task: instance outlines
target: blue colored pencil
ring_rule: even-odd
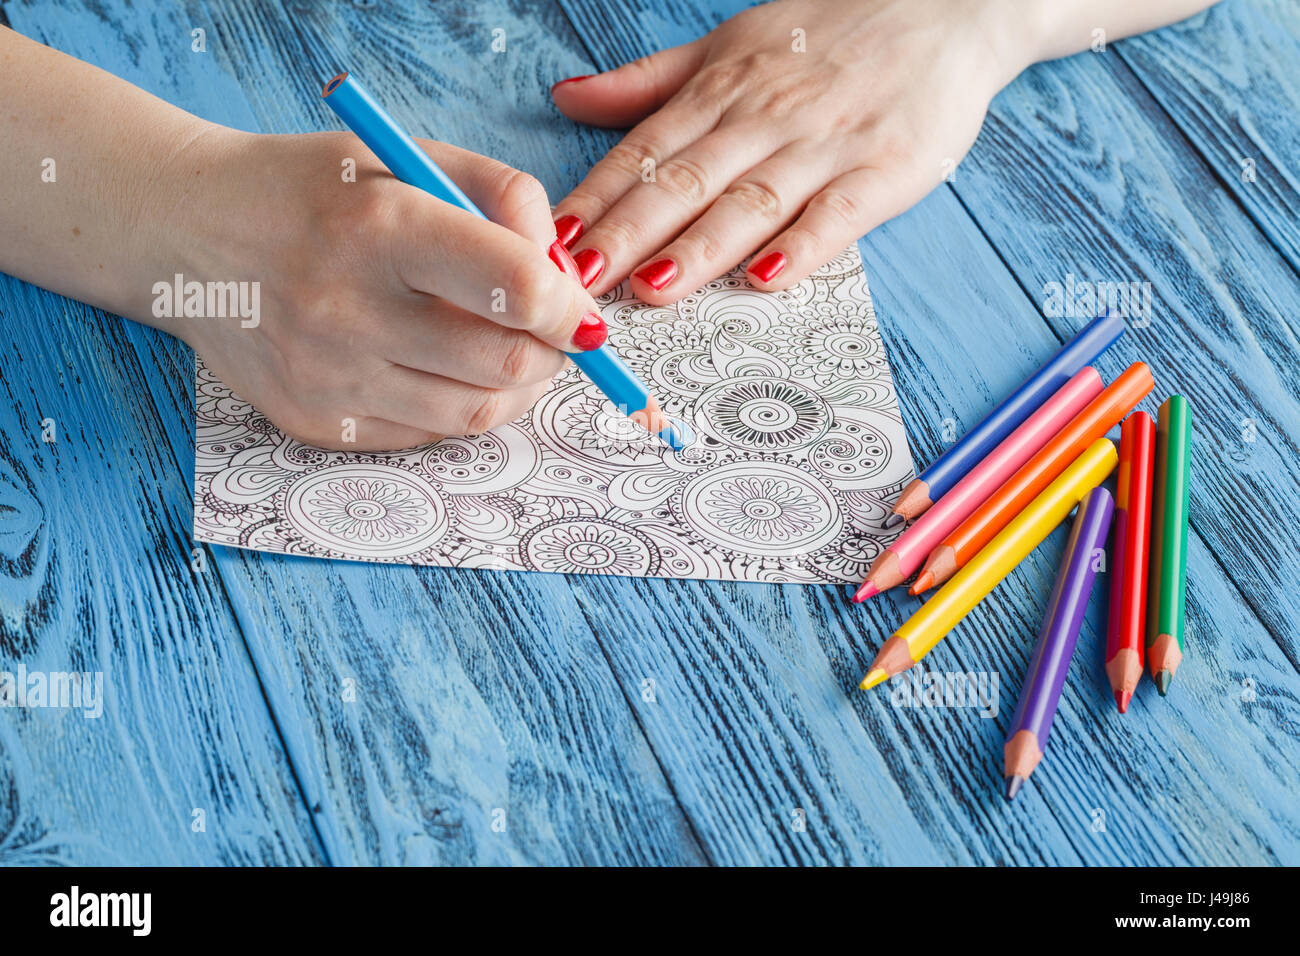
[[[1004,775],[1007,800],[1012,799],[1040,761],[1047,743],[1067,672],[1094,585],[1098,552],[1103,552],[1113,513],[1113,497],[1104,487],[1095,487],[1080,503],[1020,695],[1004,744]]]
[[[1113,313],[1108,313],[1093,320],[1002,403],[927,468],[905,488],[893,509],[895,513],[909,520],[916,518],[942,497],[1050,397],[1119,338],[1125,327],[1123,318]]]
[[[399,180],[423,190],[442,201],[456,206],[484,219],[485,215],[373,98],[357,80],[345,72],[333,78],[323,89],[322,96],[340,118]],[[610,348],[603,346],[597,349],[578,353],[565,353],[615,406],[628,415],[658,407],[647,388]],[[684,423],[676,421],[657,436],[677,452],[691,443],[694,437]]]

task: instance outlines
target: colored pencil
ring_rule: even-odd
[[[1080,370],[1063,386],[1021,424],[875,559],[853,599],[859,602],[898,585],[915,572],[938,544],[1103,390],[1104,385],[1098,372],[1090,366]]]
[[[1149,534],[1156,427],[1150,416],[1141,410],[1125,418],[1121,428],[1110,577],[1110,595],[1105,656],[1105,668],[1120,713],[1125,713],[1144,669]]]
[[[1005,797],[1011,801],[1040,761],[1047,743],[1070,662],[1087,608],[1113,514],[1113,498],[1104,487],[1096,487],[1089,492],[1079,507],[1020,694],[1020,698],[1004,743]]]
[[[1166,400],[1158,412],[1152,521],[1146,654],[1150,672],[1161,696],[1165,696],[1183,656],[1185,596],[1188,544],[1191,412],[1185,397],[1176,395]]]
[[[1126,325],[1120,316],[1108,313],[1093,320],[1013,393],[928,467],[904,489],[893,510],[909,520],[917,517],[939,500],[1041,405],[1081,369],[1088,365],[1123,334]]]
[[[423,190],[438,199],[485,219],[482,212],[355,78],[344,72],[333,78],[323,89],[322,96],[340,118],[384,164],[397,179]],[[615,406],[643,427],[665,421],[658,404],[647,388],[610,348],[603,346],[586,352],[565,353]],[[683,422],[668,420],[668,424],[658,431],[658,437],[675,450],[680,450],[693,441],[694,436]],[[557,267],[581,280],[575,269],[557,260]]]
[[[940,590],[891,635],[878,653],[860,687],[867,689],[911,667],[925,655],[1043,540],[1093,488],[1100,484],[1115,467],[1117,456],[1114,444],[1105,438],[1095,441],[1008,524]]]
[[[1145,363],[1137,362],[1132,365],[1073,419],[933,550],[910,590],[912,594],[917,594],[948,579],[1014,518],[1021,508],[1045,487],[1086,448],[1121,420],[1154,386],[1152,375]]]

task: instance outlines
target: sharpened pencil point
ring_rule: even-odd
[[[1114,694],[1118,709],[1121,714],[1126,714],[1133,693],[1120,690],[1116,690]]]
[[[871,689],[889,678],[889,673],[882,668],[875,668],[866,675],[860,684],[860,689],[865,690]]]
[[[876,596],[879,592],[874,583],[868,581],[864,581],[857,590],[853,597],[853,602],[860,603],[872,597]]]
[[[1013,775],[1005,778],[1005,796],[1008,801],[1012,801],[1020,790],[1026,779],[1025,777],[1018,775]]]
[[[1154,675],[1154,681],[1161,697],[1165,697],[1173,678],[1172,672],[1168,670],[1161,670]]]
[[[933,576],[927,571],[922,571],[915,580],[909,589],[911,595],[918,595],[927,590],[933,585]]]

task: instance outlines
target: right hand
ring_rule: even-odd
[[[562,353],[594,348],[604,341],[604,326],[593,298],[547,258],[556,237],[546,193],[535,179],[493,160],[439,142],[417,141],[490,219],[489,223],[396,180],[355,136],[345,132],[282,136],[251,135],[218,128],[207,131],[169,164],[184,186],[176,197],[187,227],[175,229],[177,269],[189,281],[260,281],[260,322],[245,329],[238,318],[176,318],[167,327],[193,346],[213,373],[294,439],[326,448],[381,450],[419,446],[447,435],[476,434],[516,418],[533,406],[565,363]],[[355,159],[355,182],[341,176],[346,158]],[[355,423],[355,442],[345,442],[345,419]]]

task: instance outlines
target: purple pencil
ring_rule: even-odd
[[[1098,562],[1095,556],[1103,549],[1113,514],[1113,498],[1107,490],[1098,486],[1090,492],[1079,507],[1038,637],[1004,747],[1004,772],[1007,800],[1013,799],[1041,759],[1046,746],[1064,682],[1093,587]]]

